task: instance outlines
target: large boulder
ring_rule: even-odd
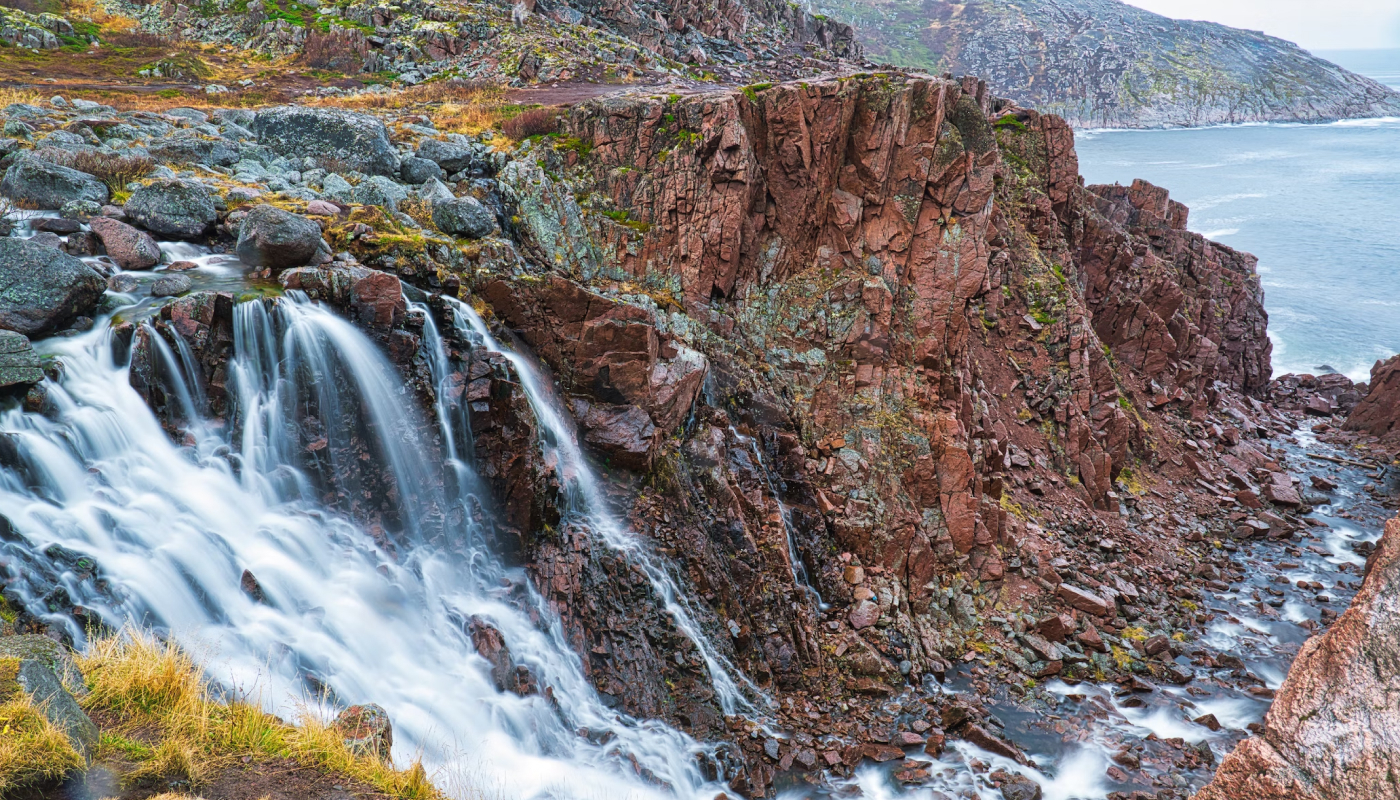
[[[432,220],[441,232],[477,239],[487,236],[496,231],[497,225],[494,214],[481,203],[472,197],[462,197],[432,203]]]
[[[1367,800],[1397,797],[1396,776],[1400,774],[1400,693],[1395,691],[1400,662],[1400,518],[1389,521],[1378,547],[1368,559],[1366,576],[1351,605],[1326,633],[1309,639],[1300,650],[1265,719],[1263,732],[1240,743],[1223,761],[1212,782],[1196,795],[1194,800]]]
[[[1368,393],[1352,410],[1345,423],[1345,429],[1360,431],[1379,437],[1400,436],[1400,354],[1385,361],[1377,361],[1371,371]]]
[[[240,159],[239,150],[232,143],[219,139],[173,138],[161,141],[148,147],[148,152],[152,158],[162,163],[199,164],[231,166]]]
[[[149,234],[117,220],[105,217],[95,217],[90,220],[90,229],[101,241],[109,257],[123,270],[147,270],[158,264],[161,258],[161,252],[157,243]]]
[[[21,334],[10,331],[0,331],[0,391],[9,391],[17,387],[25,387],[42,382],[44,375],[40,358],[27,337]]]
[[[371,116],[333,109],[286,106],[259,112],[253,123],[253,130],[262,145],[286,157],[297,159],[310,157],[336,172],[353,170],[369,174],[393,176],[399,172],[399,157],[389,138],[388,131],[383,123]]]
[[[142,227],[158,235],[192,240],[204,235],[217,219],[217,213],[212,194],[208,188],[197,182],[178,179],[157,179],[137,189],[124,206],[125,216]]]
[[[95,754],[100,732],[76,701],[68,687],[82,687],[82,680],[71,659],[58,643],[46,637],[36,635],[0,636],[0,702],[20,692],[27,694],[52,724],[67,736],[75,751],[89,759]]]
[[[56,209],[75,201],[90,201],[101,204],[107,203],[111,196],[107,185],[94,176],[69,168],[56,165],[38,158],[26,156],[20,158],[6,170],[3,180],[0,184],[0,192],[20,206],[37,209]]]
[[[259,205],[251,210],[242,223],[237,244],[237,255],[242,262],[250,266],[283,269],[307,265],[316,253],[321,241],[321,229],[315,222],[302,216],[268,205]]]
[[[78,316],[92,316],[106,287],[103,277],[82,261],[59,250],[18,238],[0,238],[0,329],[13,331],[29,336],[42,335],[62,328]]]
[[[394,181],[382,176],[372,176],[362,181],[355,189],[354,194],[355,202],[364,205],[380,206],[390,211],[397,211],[399,203],[408,199],[409,195],[408,190]]]
[[[474,160],[475,154],[470,146],[453,142],[436,139],[424,139],[419,145],[415,154],[417,158],[435,162],[449,175],[456,173],[468,168]]]

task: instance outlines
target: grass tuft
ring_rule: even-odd
[[[0,705],[0,797],[7,796],[14,790],[35,784],[56,781],[71,771],[82,767],[82,760],[74,750],[63,732],[50,722],[27,694],[20,692],[16,697]]]

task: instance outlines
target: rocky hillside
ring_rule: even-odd
[[[1286,389],[1320,421],[1339,413],[1346,388],[1313,379],[1272,384],[1267,322],[1255,259],[1187,231],[1188,210],[1155,185],[1083,186],[1068,123],[998,98],[981,81],[872,73],[684,95],[631,91],[546,113],[533,136],[458,132],[446,101],[412,93],[369,113],[322,106],[126,110],[62,97],[8,106],[0,191],[20,207],[53,210],[0,240],[6,391],[45,426],[69,412],[61,365],[39,357],[25,337],[71,336],[98,324],[131,386],[177,444],[239,430],[238,327],[267,295],[314,300],[348,322],[393,366],[406,436],[439,465],[454,445],[429,420],[461,413],[471,434],[458,454],[482,483],[468,508],[407,513],[444,476],[403,472],[380,454],[358,404],[310,403],[286,424],[281,482],[305,486],[320,515],[362,525],[384,572],[425,542],[455,541],[456,515],[481,519],[491,555],[523,568],[491,589],[567,646],[579,680],[558,682],[526,653],[532,637],[476,616],[452,620],[489,692],[563,716],[581,685],[612,715],[663,721],[715,746],[697,760],[705,778],[745,797],[772,797],[792,781],[841,786],[867,761],[889,764],[901,786],[934,782],[949,738],[1026,765],[1026,748],[1150,703],[1180,717],[1182,693],[1251,702],[1270,693],[1261,677],[1205,633],[1222,615],[1249,613],[1286,626],[1284,602],[1330,603],[1280,589],[1326,522],[1304,518],[1338,482],[1309,474],[1292,435],[1300,420],[1269,400]],[[145,595],[124,585],[129,556],[100,563],[83,546],[39,546],[50,533],[22,518],[2,530],[7,626],[78,643],[88,628],[122,623]],[[624,549],[596,517],[578,514],[577,464],[544,445],[553,429],[526,368],[459,321],[467,307],[496,338],[537,357],[637,546]],[[1101,734],[1116,754],[1104,773],[1124,789],[1182,799],[1209,779],[1215,752],[1179,737],[1146,739],[1119,730]],[[231,544],[207,572],[232,586],[215,619],[249,605],[258,618],[326,620],[326,609],[279,602]],[[972,768],[966,784],[1032,797],[1027,773]],[[336,672],[291,658],[297,677],[338,703]],[[1189,719],[1229,744],[1245,732],[1194,712]],[[613,736],[565,718],[580,749]],[[623,751],[628,774],[658,782],[643,753]],[[1333,593],[1348,598],[1350,565],[1327,564]],[[1075,681],[1087,693],[1071,700],[1046,688],[1053,676]],[[231,436],[209,455],[222,466],[239,440]],[[1295,629],[1308,632],[1332,619],[1325,611]],[[198,263],[171,256],[207,246]]]
[[[933,0],[929,2],[822,0],[816,8],[854,24],[871,57],[915,68],[980,76],[999,94],[1047,113],[1059,114],[1077,127],[1171,127],[1266,121],[1314,121],[1400,114],[1400,94],[1307,53],[1292,43],[1259,33],[1206,22],[1174,20],[1113,0]]]

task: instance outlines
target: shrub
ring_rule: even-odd
[[[514,117],[503,122],[502,127],[503,132],[512,139],[522,140],[531,136],[550,134],[558,131],[558,111],[553,108],[538,108],[523,111]]]
[[[93,175],[103,181],[114,192],[123,191],[127,184],[150,174],[156,166],[150,157],[114,155],[93,151],[72,151],[53,149],[47,149],[43,154],[46,159],[54,163]]]
[[[362,71],[366,53],[362,46],[357,47],[351,39],[342,33],[334,30],[325,33],[311,28],[308,33],[303,52],[303,60],[309,67],[349,73]]]

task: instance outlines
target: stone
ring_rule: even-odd
[[[147,233],[117,220],[99,216],[91,219],[90,226],[92,231],[100,240],[108,256],[123,270],[147,270],[158,264],[162,254],[156,241]]]
[[[1346,430],[1363,432],[1373,436],[1385,438],[1400,433],[1400,354],[1384,361],[1376,361],[1371,370],[1367,393],[1352,410],[1343,426]]]
[[[190,180],[174,179],[157,179],[135,190],[124,207],[125,215],[137,225],[157,235],[183,239],[194,239],[203,236],[217,220],[218,216],[211,191],[202,184]]]
[[[1063,642],[1075,629],[1075,624],[1072,618],[1064,614],[1056,614],[1040,619],[1036,625],[1036,630],[1050,642]]]
[[[181,260],[170,263],[165,269],[169,272],[180,272],[197,269],[201,266],[195,262],[185,260]]]
[[[355,281],[351,288],[351,304],[357,318],[363,323],[377,327],[388,328],[397,324],[407,312],[407,302],[402,289],[402,284],[396,276],[384,272],[371,270],[364,276]]]
[[[282,156],[298,159],[310,156],[322,167],[335,172],[352,170],[372,175],[393,176],[399,173],[400,160],[384,124],[372,116],[340,110],[292,106],[284,106],[259,111],[251,127],[261,144]]]
[[[251,267],[267,267],[277,270],[307,265],[316,254],[322,239],[321,228],[313,220],[270,205],[258,205],[249,211],[241,224],[236,249],[239,260]]]
[[[416,157],[407,157],[402,160],[400,174],[401,179],[406,183],[416,185],[421,185],[431,180],[444,178],[447,173],[434,161]]]
[[[1108,652],[1108,649],[1102,638],[1095,627],[1090,625],[1086,630],[1075,637],[1080,644],[1087,649],[1099,652]]]
[[[27,336],[11,331],[0,331],[0,390],[8,392],[18,387],[22,388],[42,382],[45,378],[41,360]]]
[[[1211,782],[1195,796],[1196,800],[1362,800],[1395,796],[1394,776],[1400,773],[1400,696],[1393,690],[1394,666],[1400,659],[1400,519],[1392,519],[1367,564],[1366,576],[1350,607],[1321,635],[1310,638],[1301,647],[1259,731],[1241,743],[1223,759]]]
[[[0,183],[0,193],[22,207],[34,209],[58,209],[69,203],[86,201],[104,204],[110,199],[110,192],[106,184],[92,175],[53,164],[33,156],[22,156],[7,169]]]
[[[84,223],[94,218],[102,215],[103,207],[100,203],[90,200],[75,200],[63,204],[59,210],[61,216]]]
[[[387,713],[382,707],[375,704],[353,705],[340,713],[333,724],[334,729],[343,736],[346,747],[356,754],[372,756],[386,762],[391,759],[393,739],[392,725]]]
[[[99,737],[99,730],[82,709],[69,689],[83,687],[82,677],[73,665],[72,660],[57,642],[39,635],[0,636],[0,702],[19,690],[28,694],[53,725],[64,732],[76,751],[87,760],[96,754]]]
[[[467,145],[431,138],[421,140],[416,152],[416,158],[436,163],[446,174],[451,175],[467,169],[471,166],[474,159],[473,148]]]
[[[581,398],[573,398],[571,402],[575,418],[584,430],[586,443],[603,457],[605,463],[614,467],[640,472],[648,471],[651,467],[654,447],[659,434],[650,417],[646,412],[634,405],[591,403]]]
[[[1043,796],[1041,787],[1034,780],[1022,775],[1012,775],[1001,782],[1000,789],[1003,800],[1042,800]]]
[[[239,150],[232,144],[222,139],[187,138],[168,138],[154,142],[147,149],[151,157],[159,162],[175,164],[201,164],[221,166],[231,166],[240,160]]]
[[[1284,485],[1276,483],[1268,483],[1262,488],[1263,497],[1273,504],[1294,507],[1302,504],[1301,498],[1295,489],[1290,485]]]
[[[81,316],[93,316],[106,285],[105,279],[81,260],[60,251],[25,240],[12,238],[0,238],[0,329],[14,331],[31,337],[57,331]]]
[[[324,200],[317,199],[309,202],[307,209],[308,214],[319,216],[338,216],[341,212],[341,208],[335,204]]]
[[[31,226],[33,230],[47,232],[65,236],[81,231],[81,223],[75,220],[58,217],[43,217],[32,221]]]
[[[135,292],[140,287],[140,281],[134,274],[128,273],[118,273],[107,279],[107,286],[110,291],[118,293],[127,294]]]
[[[399,203],[409,198],[409,192],[403,186],[384,176],[375,175],[364,179],[354,190],[354,202],[365,205],[380,206],[392,211],[397,211]]]
[[[156,297],[174,297],[189,292],[194,284],[189,276],[182,274],[167,274],[156,279],[151,285],[151,296]]]
[[[868,600],[862,600],[854,605],[849,614],[849,620],[853,629],[860,630],[872,626],[879,620],[881,613],[878,605]]]
[[[435,202],[432,209],[433,222],[442,232],[477,239],[485,237],[496,231],[497,227],[495,216],[482,204],[473,197],[460,197],[449,201]]]
[[[1098,595],[1068,583],[1059,585],[1057,589],[1058,596],[1073,608],[1096,616],[1107,617],[1114,611],[1114,604]]]

